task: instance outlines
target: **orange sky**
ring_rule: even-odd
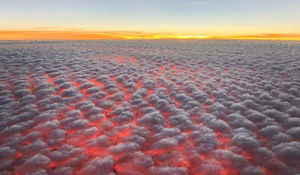
[[[296,40],[300,41],[300,34],[280,34],[276,33],[272,34],[243,35],[218,35],[214,36],[204,35],[193,35],[170,33],[150,33],[142,32],[122,31],[106,32],[108,31],[100,32],[93,31],[75,30],[50,30],[39,29],[35,30],[0,30],[0,40],[78,40],[101,39],[254,39],[277,40]]]
[[[202,0],[153,0],[149,1],[143,0],[1,0],[0,9],[0,40],[56,40],[60,39],[67,40],[108,39],[256,39],[279,40],[300,40],[300,0],[290,0],[286,1],[280,0]]]

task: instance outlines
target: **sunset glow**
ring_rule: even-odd
[[[300,41],[300,35],[286,34],[269,34],[247,35],[220,36],[198,35],[174,34],[172,33],[155,33],[133,32],[100,32],[78,31],[60,31],[34,30],[30,31],[28,30],[24,31],[10,30],[5,31],[0,31],[0,40],[83,40],[106,39],[164,39],[226,39],[249,40],[293,40]]]
[[[56,0],[49,1],[27,0],[29,1],[17,0],[5,0],[1,1],[0,12],[0,40],[79,40],[102,39],[229,39],[300,40],[300,1],[295,0],[291,0],[287,2],[279,0],[269,1],[246,0],[237,2],[232,0],[222,1],[213,0],[209,1],[199,0],[175,1],[167,0],[162,2],[157,0],[151,1],[127,0],[101,1],[91,0],[84,1],[76,0],[68,0],[64,1]]]

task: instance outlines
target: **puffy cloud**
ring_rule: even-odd
[[[51,173],[51,175],[59,175],[63,174],[68,175],[72,175],[73,173],[73,169],[70,167],[57,167],[59,168],[55,168]]]
[[[158,112],[151,112],[153,113],[149,113],[145,115],[137,121],[140,123],[140,124],[150,128],[150,129],[154,131],[158,131],[164,128],[163,123],[164,125],[164,120],[162,115]]]
[[[78,92],[76,89],[76,88],[71,87],[69,88],[64,90],[61,94],[63,97],[71,97],[75,96]]]
[[[209,127],[215,131],[226,133],[230,132],[231,128],[230,127],[225,121],[221,120],[213,120],[209,121],[209,122],[207,126]]]
[[[111,155],[106,157],[102,158],[97,157],[89,161],[84,164],[82,169],[77,173],[75,174],[94,174],[99,175],[106,174],[108,175],[113,169],[113,167],[115,163]]]
[[[264,114],[273,119],[279,122],[283,122],[283,119],[284,121],[287,117],[287,115],[278,111],[274,109],[270,109],[272,110],[267,110],[263,111]]]
[[[259,144],[256,139],[246,134],[242,133],[237,133],[239,134],[234,135],[232,139],[232,142],[240,147],[245,150],[249,150],[257,148],[259,145]]]
[[[47,143],[44,142],[40,140],[38,140],[34,142],[27,145],[20,149],[24,152],[29,153],[36,153],[43,152],[44,149],[48,149],[48,147]]]
[[[87,141],[87,145],[91,147],[98,147],[103,148],[107,147],[111,145],[111,142],[108,136],[102,135],[97,138],[93,139]]]
[[[242,175],[264,175],[265,173],[261,167],[257,166],[248,166],[244,168],[241,172]]]
[[[287,130],[287,134],[292,135],[290,136],[294,137],[295,140],[299,140],[300,138],[300,127],[294,127],[292,128],[291,128]]]
[[[253,131],[256,129],[256,126],[250,121],[243,116],[237,113],[232,113],[234,114],[231,114],[227,116],[226,117],[226,118],[228,121],[233,127],[234,128],[246,128]]]
[[[155,164],[154,163],[151,157],[144,154],[145,153],[139,152],[136,152],[132,153],[127,153],[125,154],[120,157],[119,158],[117,165],[115,166],[115,170],[116,170],[118,174],[140,174],[148,172],[150,167],[151,167]]]
[[[39,154],[35,154],[35,155],[27,159],[18,167],[17,168],[19,173],[21,174],[32,173],[38,170],[43,169],[47,169],[49,167],[51,160],[47,157],[45,155]]]
[[[274,125],[270,125],[268,126],[267,126],[263,128],[259,131],[260,132],[258,133],[264,137],[270,138],[271,137],[279,133],[282,129],[279,127]]]
[[[151,174],[162,175],[174,175],[172,174],[181,175],[187,175],[188,173],[186,168],[182,167],[154,167],[150,169]]]
[[[282,143],[274,147],[273,148],[277,156],[286,162],[287,164],[292,165],[299,165],[300,157],[300,143],[295,141],[288,143]]]
[[[154,150],[161,150],[159,149],[166,150],[171,150],[178,146],[178,143],[176,139],[172,138],[164,138],[156,142],[152,145]]]
[[[196,150],[200,153],[207,153],[215,149],[216,149],[219,144],[219,142],[214,132],[210,129],[204,126],[200,127],[199,128],[199,129],[195,131],[191,132],[191,133],[189,136],[193,141],[196,147]]]

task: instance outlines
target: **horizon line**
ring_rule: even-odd
[[[163,32],[158,32],[154,33],[137,31],[95,31],[73,30],[0,30],[0,40],[4,41],[13,40],[11,41],[24,40],[104,40],[108,39],[131,40],[170,40],[174,39],[189,40],[201,40],[205,39],[226,40],[281,40],[300,41],[300,34],[269,33],[258,34],[238,35],[208,35],[184,34],[180,34]]]

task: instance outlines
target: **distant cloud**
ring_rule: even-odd
[[[275,33],[272,33],[268,34],[264,34],[248,35],[240,35],[224,37],[219,37],[219,38],[230,39],[255,39],[272,40],[300,40],[300,34],[287,34]],[[218,40],[218,37],[216,37],[217,38]]]

